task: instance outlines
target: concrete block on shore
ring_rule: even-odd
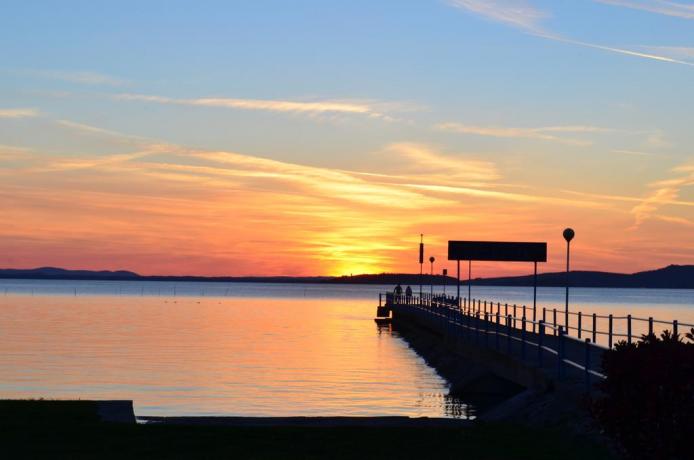
[[[136,423],[136,420],[133,407],[133,402],[130,400],[109,400],[105,401],[95,401],[97,408],[97,412],[99,417],[102,422],[117,423]]]

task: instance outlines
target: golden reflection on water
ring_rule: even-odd
[[[466,405],[447,396],[446,383],[389,328],[378,328],[373,321],[376,306],[373,300],[270,298],[180,298],[96,296],[44,296],[8,295],[0,298],[0,398],[64,398],[133,399],[137,415],[241,415],[266,416],[313,415],[348,415],[467,416]]]

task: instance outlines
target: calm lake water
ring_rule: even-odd
[[[389,415],[459,417],[470,413],[465,404],[448,397],[447,384],[394,332],[373,323],[379,293],[393,286],[351,286],[284,284],[58,281],[0,280],[0,398],[61,398],[133,399],[137,415],[236,415],[261,416],[314,415]],[[694,290],[572,289],[572,307],[588,312],[631,314],[694,323]],[[473,296],[503,303],[532,304],[531,288],[473,287]],[[563,289],[543,288],[538,291],[538,306],[563,306]]]

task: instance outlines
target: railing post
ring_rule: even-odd
[[[506,318],[507,326],[507,354],[511,356],[511,317],[509,314]]]
[[[487,302],[485,299],[484,304],[484,313],[486,317],[487,309]]]
[[[526,345],[525,341],[526,331],[526,318],[524,315],[522,318],[521,345],[521,356],[522,360],[525,360],[526,356]]]
[[[609,313],[608,320],[608,349],[612,349],[613,337],[613,315]]]
[[[540,320],[539,325],[538,351],[538,359],[539,367],[542,368],[543,366],[543,350],[544,342],[545,328],[544,324],[545,324],[544,320]]]
[[[516,326],[517,308],[517,306],[515,303],[513,306],[513,327],[515,330]]]
[[[648,322],[648,334],[651,335],[653,334],[653,317],[649,317]]]
[[[499,330],[500,314],[498,310],[496,314],[495,334],[495,342],[496,350],[499,350]]]
[[[564,356],[564,331],[563,326],[558,326],[558,334],[557,367],[557,377],[560,381],[562,377],[563,364]]]
[[[578,323],[577,328],[578,326],[577,335],[580,340],[582,337],[582,312],[579,311],[578,314]]]
[[[505,303],[505,312],[504,316],[507,317],[508,315],[508,303]]]
[[[590,393],[590,371],[589,373],[590,365],[590,343],[591,343],[590,339],[585,339],[585,358],[584,363],[585,369],[585,373],[586,391]]]
[[[676,337],[678,333],[678,320],[673,320],[673,337]]]
[[[554,334],[556,337],[557,333],[557,310],[555,307],[553,310],[553,318]]]
[[[475,344],[479,344],[479,314],[477,311],[475,314]]]
[[[382,305],[382,293],[379,293],[379,307],[383,306]]]
[[[597,344],[596,340],[597,332],[597,317],[596,313],[592,313],[592,342]]]
[[[628,343],[631,344],[632,342],[632,319],[631,314],[628,314],[627,317],[627,331]]]
[[[543,307],[542,310],[542,321],[545,322],[546,322],[546,307]]]
[[[469,313],[467,316],[466,314],[467,324],[467,335],[468,341],[471,341],[472,331],[471,332],[472,326],[472,317]]]
[[[527,317],[526,310],[526,305],[523,305],[522,308],[522,317]]]
[[[489,326],[488,317],[488,313],[485,311],[484,314],[484,327],[485,343],[485,347],[488,347],[488,336]],[[485,310],[486,310],[486,300],[485,302]]]
[[[537,321],[536,314],[536,305],[533,305],[533,314],[532,318],[533,324],[533,333],[537,332],[536,331],[536,319]]]

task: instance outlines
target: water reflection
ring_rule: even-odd
[[[440,417],[464,414],[446,399],[448,385],[387,326],[374,330],[374,300],[259,298],[176,298],[100,296],[48,296],[0,295],[0,394],[6,398],[62,398],[133,399],[137,415],[244,415],[248,416],[393,415]]]

